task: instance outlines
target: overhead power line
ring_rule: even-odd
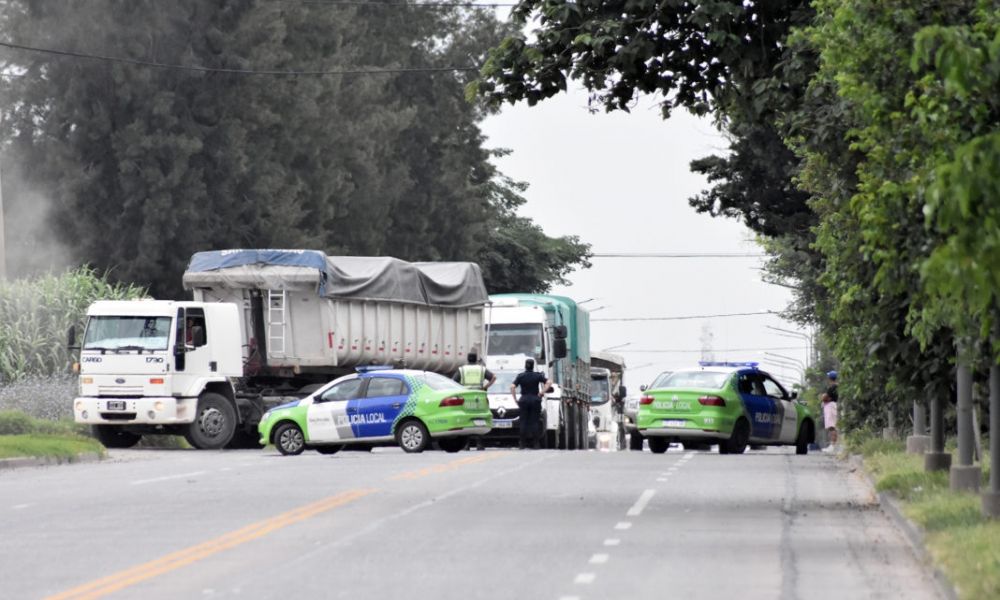
[[[702,252],[694,253],[672,252],[651,253],[633,252],[611,252],[609,253],[594,253],[589,256],[592,258],[764,258],[769,255],[759,253],[714,252]]]
[[[493,8],[509,8],[517,6],[517,3],[486,3],[464,2],[401,2],[389,0],[376,0],[372,1],[358,0],[272,0],[277,3],[312,5],[321,6],[378,6],[408,8]]]
[[[218,73],[242,75],[291,76],[321,76],[381,74],[422,73],[476,71],[479,67],[469,66],[412,68],[359,68],[316,70],[276,70],[216,68],[197,65],[186,65],[163,63],[144,60],[30,46],[0,41],[0,46],[15,50],[37,53],[69,58],[128,64],[145,67],[208,73]]]
[[[806,350],[806,347],[775,347],[771,348],[736,348],[718,349],[714,348],[700,349],[632,349],[616,350],[616,352],[623,353],[647,353],[651,354],[662,353],[698,353],[705,352],[716,353],[739,352],[759,352],[779,350],[783,351],[800,350]]]
[[[689,320],[713,318],[740,317],[745,316],[768,315],[779,315],[780,311],[759,311],[753,312],[701,315],[678,316],[656,317],[631,317],[609,318],[600,318],[590,319],[591,322],[603,322],[644,321],[666,321]]]

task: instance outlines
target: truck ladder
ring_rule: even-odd
[[[267,343],[268,353],[274,355],[285,355],[286,349],[286,300],[286,290],[268,290],[267,327]]]

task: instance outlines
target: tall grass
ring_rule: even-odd
[[[16,382],[30,376],[47,376],[66,373],[72,360],[67,348],[67,331],[74,324],[81,333],[87,306],[97,299],[132,299],[144,296],[144,289],[134,285],[113,284],[93,270],[85,267],[57,275],[51,274],[32,278],[0,282],[0,385]]]

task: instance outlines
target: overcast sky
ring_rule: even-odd
[[[665,122],[651,100],[629,113],[592,114],[586,109],[587,93],[578,89],[533,107],[518,104],[487,120],[483,126],[491,147],[509,148],[513,153],[495,162],[505,174],[530,185],[522,214],[535,220],[550,236],[579,235],[596,252],[729,252],[760,253],[751,232],[737,221],[697,214],[686,199],[707,187],[705,179],[689,172],[690,160],[723,150],[727,146],[710,122],[679,112]],[[760,281],[761,258],[594,258],[592,268],[571,274],[572,285],[556,287],[553,291],[587,303],[592,319],[705,315],[784,309],[790,298],[789,290]],[[806,341],[771,330],[766,326],[799,329],[774,315],[656,322],[591,322],[591,349],[598,350],[628,343],[618,351],[632,367],[625,376],[631,392],[663,370],[696,364],[706,328],[710,331],[716,360],[756,360],[787,384],[799,379],[795,369],[780,366],[765,353],[765,349],[805,362],[807,356]]]

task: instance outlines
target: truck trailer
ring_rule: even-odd
[[[257,444],[256,425],[267,408],[306,395],[331,380],[363,366],[387,365],[451,375],[465,360],[467,353],[484,347],[484,307],[489,302],[478,266],[471,263],[411,263],[388,257],[327,256],[316,250],[225,250],[195,253],[183,277],[184,288],[192,291],[193,301],[97,301],[90,308],[80,351],[80,395],[74,402],[75,421],[92,425],[98,438],[109,447],[129,447],[150,433],[184,435],[194,448],[208,448]]]
[[[588,445],[587,423],[590,391],[589,314],[573,300],[564,296],[533,294],[491,294],[487,317],[486,366],[497,375],[498,381],[506,381],[523,368],[525,359],[534,359],[537,370],[546,374],[554,383],[554,389],[545,395],[542,410],[546,448],[586,449]],[[494,385],[489,395],[493,417],[493,428],[487,437],[499,440],[517,438],[521,426],[518,409],[509,393],[509,386]]]

